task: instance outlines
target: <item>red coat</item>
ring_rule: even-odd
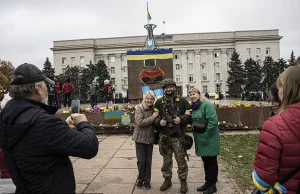
[[[72,93],[74,90],[75,89],[72,83],[68,82],[65,82],[63,85],[62,89],[64,93]]]
[[[280,114],[272,117],[267,120],[262,127],[262,129],[259,138],[259,142],[256,154],[254,163],[254,167],[259,177],[269,184],[272,185],[280,179],[286,176],[294,170],[300,165],[300,103],[297,103],[290,106]],[[288,194],[296,194],[297,187],[300,183],[300,172],[299,172],[283,185],[288,191]]]
[[[0,150],[0,179],[9,178],[10,178],[10,176],[7,168],[5,167],[3,153],[1,147]]]

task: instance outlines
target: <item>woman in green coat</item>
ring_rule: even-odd
[[[192,119],[193,133],[195,145],[195,151],[196,155],[201,157],[204,165],[205,177],[205,184],[198,188],[197,187],[197,191],[203,191],[204,194],[211,194],[217,192],[216,184],[218,180],[218,166],[217,157],[220,153],[220,139],[218,125],[218,119],[215,108],[211,102],[204,97],[198,89],[192,88],[189,92],[189,96],[192,102]]]

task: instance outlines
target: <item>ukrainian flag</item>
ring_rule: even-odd
[[[146,17],[148,24],[151,19],[152,19],[150,13],[148,9],[148,1],[147,4],[147,10]]]
[[[131,51],[127,51],[127,59],[128,61],[135,60],[140,60],[157,59],[172,59],[173,57],[173,51],[170,47],[170,49],[166,49],[150,50],[145,50]]]

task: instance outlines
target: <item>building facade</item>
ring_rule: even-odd
[[[255,30],[251,31],[242,31],[220,32],[207,33],[165,34],[155,36],[157,42],[160,48],[173,48],[173,77],[178,86],[182,87],[183,96],[187,95],[188,87],[195,87],[204,92],[208,92],[213,94],[218,91],[225,92],[228,90],[226,82],[228,77],[229,63],[231,55],[236,50],[240,55],[240,59],[244,62],[251,57],[262,64],[266,56],[272,56],[274,60],[280,59],[280,40],[283,36],[279,36],[279,30]],[[123,92],[127,90],[128,86],[128,78],[126,54],[127,50],[138,50],[144,47],[146,36],[131,36],[129,37],[103,38],[93,39],[82,39],[74,40],[54,41],[52,50],[55,70],[57,74],[63,73],[64,68],[68,66],[76,66],[84,67],[91,62],[96,63],[100,60],[104,60],[108,68],[112,82],[115,86],[116,92]]]

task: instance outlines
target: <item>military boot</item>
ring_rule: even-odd
[[[181,185],[180,192],[183,193],[187,193],[188,189],[186,179],[181,179],[180,182],[181,180]]]
[[[166,178],[164,182],[160,188],[161,191],[165,191],[172,186],[171,179],[170,178]]]

